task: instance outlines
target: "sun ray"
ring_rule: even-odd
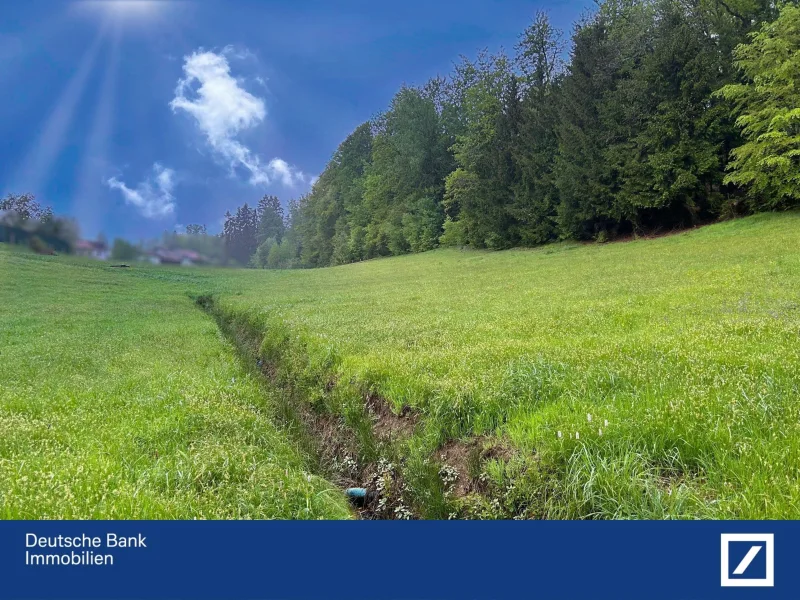
[[[95,63],[100,49],[108,31],[107,22],[100,30],[89,48],[84,55],[77,70],[56,102],[39,135],[15,174],[13,189],[19,190],[23,189],[35,191],[42,188],[47,182],[54,164],[64,147],[65,139]]]
[[[111,47],[107,55],[105,68],[101,85],[89,132],[88,140],[77,179],[77,186],[72,201],[71,212],[83,226],[86,235],[93,235],[99,231],[103,221],[105,204],[97,200],[102,178],[107,168],[109,143],[113,129],[117,79],[120,55],[121,33],[120,24],[114,23]]]

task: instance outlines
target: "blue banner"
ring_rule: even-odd
[[[691,599],[795,598],[799,597],[800,522],[703,521],[699,522],[290,522],[14,521],[0,523],[0,598],[150,598],[411,599],[582,598]]]

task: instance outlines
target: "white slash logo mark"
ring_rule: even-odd
[[[733,572],[734,575],[742,575],[753,560],[759,552],[763,546],[754,546],[750,548],[750,549]]]

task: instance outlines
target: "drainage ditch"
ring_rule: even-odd
[[[214,318],[222,334],[232,343],[243,362],[275,389],[278,402],[278,417],[309,456],[316,460],[316,471],[340,488],[350,499],[355,516],[364,519],[468,518],[519,518],[524,507],[516,503],[505,507],[500,500],[505,493],[487,478],[485,468],[489,460],[511,465],[515,454],[504,442],[486,437],[447,441],[431,452],[411,443],[423,426],[421,415],[406,407],[398,415],[386,400],[372,393],[359,394],[357,402],[334,409],[324,399],[335,387],[335,380],[321,383],[323,400],[309,401],[279,361],[269,360],[262,353],[263,334],[242,320],[230,317],[217,308],[211,295],[195,297],[196,304]]]

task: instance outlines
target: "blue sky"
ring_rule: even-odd
[[[573,22],[591,5],[591,1],[435,1],[374,2],[95,0],[49,2],[31,0],[3,3],[0,28],[0,194],[29,191],[58,212],[77,218],[85,235],[123,236],[136,240],[190,223],[204,223],[216,233],[225,211],[273,192],[285,202],[306,192],[335,149],[353,128],[383,110],[402,83],[418,84],[437,74],[446,75],[460,54],[472,57],[482,47],[512,49],[518,36],[539,8],[547,10],[555,24],[569,34]]]

